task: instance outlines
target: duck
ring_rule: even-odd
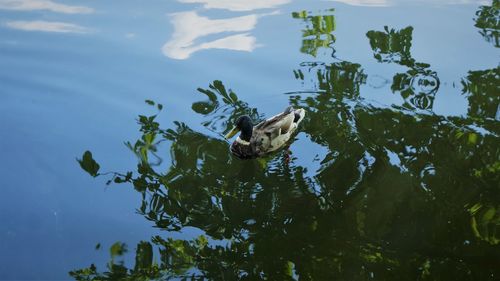
[[[225,139],[230,139],[239,132],[241,133],[230,146],[230,150],[232,154],[241,159],[252,159],[262,157],[276,151],[285,146],[297,130],[298,126],[305,116],[305,110],[301,108],[297,109],[289,106],[282,112],[254,126],[251,118],[247,115],[240,116],[236,120],[233,128],[229,133],[225,135]]]

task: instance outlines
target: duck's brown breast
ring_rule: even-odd
[[[232,154],[236,156],[241,159],[249,159],[256,158],[257,156],[255,149],[252,145],[244,145],[237,142],[232,143],[232,144],[230,149]]]

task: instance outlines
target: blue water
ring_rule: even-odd
[[[410,67],[394,62],[378,62],[366,33],[371,30],[383,31],[385,26],[398,30],[412,26],[411,56],[416,62],[430,64],[428,68],[439,76],[439,85],[431,106],[410,108],[413,112],[448,117],[468,117],[469,100],[462,92],[462,81],[470,71],[499,69],[498,43],[487,41],[473,21],[480,6],[493,6],[492,1],[430,1],[364,0],[354,1],[218,1],[214,0],[154,1],[96,1],[0,0],[0,143],[2,159],[0,166],[0,280],[69,279],[69,271],[94,264],[104,266],[109,257],[108,248],[117,241],[133,245],[156,234],[188,240],[204,232],[200,228],[187,228],[181,233],[166,233],[137,213],[141,196],[131,188],[121,185],[106,186],[106,178],[92,178],[82,171],[76,160],[87,150],[92,151],[104,171],[121,171],[133,169],[138,161],[123,143],[140,137],[135,120],[138,115],[153,112],[143,101],[148,99],[163,103],[161,123],[170,126],[175,119],[185,122],[193,129],[213,137],[219,136],[202,125],[203,117],[193,112],[192,104],[203,98],[196,88],[206,88],[217,79],[265,116],[272,116],[289,105],[289,93],[316,91],[315,70],[303,62],[332,63],[340,59],[361,65],[367,80],[358,89],[364,104],[378,108],[390,108],[412,103],[391,87],[394,74],[407,72]],[[302,31],[307,28],[308,22],[293,17],[292,13],[305,10],[314,15],[333,15],[335,19],[334,44],[318,49],[316,56],[302,52]],[[312,158],[326,154],[327,148],[310,141],[311,136],[302,133],[292,147],[299,164],[309,168],[308,175],[313,177],[320,165]],[[500,108],[497,91],[490,99],[499,109],[494,113],[484,117],[498,126]],[[398,157],[388,153],[391,165],[400,166]],[[294,70],[305,72],[305,80],[295,79]],[[497,144],[491,153],[498,155],[498,132],[493,130]],[[491,84],[499,90],[498,71]],[[133,264],[133,257],[126,257],[127,263]],[[165,153],[165,162],[169,163],[169,154]],[[95,251],[98,243],[103,247]],[[499,21],[497,8],[496,27]]]

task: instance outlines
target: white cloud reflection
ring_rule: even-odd
[[[8,10],[27,11],[42,10],[46,10],[59,13],[72,14],[87,14],[95,12],[93,9],[88,7],[82,6],[76,6],[61,4],[48,0],[0,0],[0,9]]]
[[[211,19],[200,16],[194,11],[173,14],[171,20],[175,30],[171,38],[162,48],[162,52],[168,57],[176,59],[186,59],[193,53],[200,50],[213,48],[234,50],[243,51],[251,51],[256,48],[256,39],[248,34],[249,31],[255,28],[259,15],[255,14],[225,19]],[[224,32],[245,32],[238,34],[224,37],[213,41],[201,43],[195,43],[198,38],[213,34],[223,33]]]
[[[26,31],[39,31],[46,32],[67,33],[79,33],[81,34],[90,32],[90,30],[84,27],[75,24],[62,22],[37,21],[9,21],[11,22],[6,22],[6,26],[11,28]]]
[[[254,29],[257,23],[259,17],[278,13],[278,11],[266,14],[255,14],[223,19],[212,19],[198,15],[197,11],[190,11],[177,13],[171,15],[171,21],[174,27],[174,31],[170,40],[163,45],[162,51],[165,56],[176,59],[187,59],[196,51],[215,48],[251,52],[257,47],[256,38],[249,33]],[[177,0],[182,3],[201,3],[205,9],[223,9],[231,11],[251,11],[259,9],[270,9],[290,2],[292,0],[255,0],[251,1],[247,0]],[[238,33],[230,35],[207,42],[199,39],[206,36],[221,33]]]
[[[335,2],[340,2],[351,5],[356,6],[389,6],[388,1],[386,0],[332,0]]]
[[[276,7],[290,2],[292,0],[179,0],[179,2],[186,3],[202,3],[206,9],[224,9],[234,11],[250,11],[258,9],[267,9]]]
[[[44,10],[52,12],[67,14],[89,14],[95,11],[91,8],[87,7],[62,4],[47,0],[0,0],[0,10],[27,11],[31,11]],[[91,30],[76,24],[63,22],[36,20],[34,21],[9,21],[5,23],[5,26],[15,29],[26,31],[37,31],[63,33],[89,33]]]

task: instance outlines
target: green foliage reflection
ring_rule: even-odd
[[[492,43],[496,48],[500,47],[500,0],[492,0],[491,6],[481,6],[476,13],[475,24],[476,27],[481,29],[480,33],[486,41]]]
[[[487,208],[483,215],[466,207],[485,195],[495,202],[497,176],[487,176],[477,181],[475,170],[498,162],[498,137],[479,133],[470,127],[472,120],[413,114],[401,110],[379,109],[364,105],[356,95],[339,101],[335,96],[350,92],[353,87],[345,87],[335,91],[305,97],[292,95],[291,104],[307,109],[310,118],[304,129],[314,142],[327,148],[328,152],[319,159],[321,166],[313,178],[305,176],[305,169],[293,161],[286,163],[280,155],[263,167],[258,161],[242,161],[232,158],[225,142],[192,130],[185,124],[176,121],[175,129],[166,129],[139,122],[143,134],[154,134],[171,141],[172,163],[166,171],[157,171],[150,163],[140,160],[136,171],[116,175],[117,183],[131,182],[144,198],[138,212],[162,229],[174,231],[190,226],[203,230],[209,238],[202,236],[194,240],[173,240],[155,236],[150,242],[142,242],[137,246],[136,266],[127,270],[122,263],[109,262],[108,271],[98,273],[94,267],[73,271],[71,275],[80,280],[111,280],[117,276],[123,279],[185,278],[189,280],[253,280],[257,279],[288,280],[298,276],[306,280],[341,278],[367,278],[372,274],[396,280],[397,276],[436,276],[451,268],[457,268],[456,276],[465,275],[479,278],[498,273],[496,268],[477,264],[469,256],[481,250],[481,259],[498,258],[498,249],[475,242],[474,247],[458,246],[477,237],[496,244],[496,232],[485,232],[496,219]],[[232,102],[216,92],[215,100],[229,106]],[[471,216],[485,218],[468,228]],[[418,268],[424,265],[422,271],[407,271],[407,268]],[[237,111],[228,111],[230,120]],[[341,76],[327,75],[327,79]],[[223,241],[223,245],[209,241]],[[252,111],[244,106],[240,110]]]
[[[500,93],[500,67],[481,71],[470,71],[468,77],[462,80],[463,92],[468,96],[469,106],[468,115],[475,118],[486,119],[484,118],[500,119],[500,95],[497,93]]]
[[[403,106],[410,109],[432,109],[434,97],[439,88],[440,82],[436,72],[429,69],[430,65],[423,63],[418,63],[412,56],[410,51],[412,42],[412,37],[413,27],[409,26],[398,31],[390,29],[386,25],[383,31],[371,31],[367,32],[371,47],[374,52],[374,57],[378,62],[387,63],[396,63],[410,68],[406,73],[398,73],[394,76],[391,90],[396,93],[397,92],[403,97],[406,102]]]
[[[224,135],[229,132],[234,125],[236,119],[242,115],[249,115],[256,123],[263,119],[261,117],[255,108],[250,108],[246,102],[239,100],[236,94],[231,89],[227,90],[221,81],[217,80],[210,84],[208,89],[198,88],[199,92],[207,96],[208,101],[193,102],[192,109],[197,113],[210,117],[203,125],[215,132],[223,132]]]
[[[471,216],[471,222],[472,228],[476,237],[494,245],[500,243],[500,237],[496,237],[500,227],[500,208],[492,206],[484,206],[480,203],[476,203],[476,204],[469,208]]]
[[[412,43],[412,37],[413,27],[410,26],[398,31],[391,29],[385,26],[383,31],[370,31],[366,34],[370,41],[370,45],[374,53],[374,57],[379,62],[393,63],[392,62],[411,67],[415,62],[411,55],[410,50]]]
[[[353,62],[336,60],[330,63],[305,62],[293,72],[299,81],[311,81],[317,92],[289,95],[289,104],[306,109],[307,114],[300,137],[302,141],[321,147],[324,151],[304,166],[293,154],[289,162],[281,152],[268,159],[242,161],[231,156],[226,142],[212,133],[226,133],[240,114],[250,114],[255,121],[264,117],[221,81],[215,80],[206,88],[197,89],[207,99],[193,103],[192,110],[204,118],[203,125],[211,132],[197,131],[181,120],[166,128],[157,121],[158,114],[138,117],[140,137],[127,145],[139,159],[137,166],[127,171],[112,173],[112,182],[134,186],[141,197],[138,213],[164,231],[179,231],[192,226],[205,234],[193,239],[175,239],[155,236],[149,241],[141,241],[135,248],[135,265],[128,267],[120,258],[127,248],[119,242],[110,247],[111,260],[103,271],[93,265],[69,273],[77,280],[299,280],[492,280],[500,275],[500,268],[496,262],[500,258],[499,207],[500,158],[499,129],[494,106],[498,104],[498,69],[471,72],[463,80],[464,92],[469,98],[469,115],[462,117],[446,117],[413,110],[432,108],[432,100],[440,81],[428,64],[416,62],[411,55],[412,27],[397,31],[387,28],[367,34],[376,59],[383,63],[396,63],[408,67],[408,72],[395,74],[392,89],[409,101],[406,108],[377,108],[361,99],[360,90],[367,78],[361,65]],[[335,28],[322,23],[331,20],[298,12],[294,17],[313,22],[311,30],[329,33]],[[99,165],[87,151],[79,161],[83,169],[92,176],[99,176]],[[167,143],[171,158],[168,167],[159,166],[158,147]],[[319,43],[308,44],[307,52],[315,56]],[[146,102],[159,110],[163,108],[152,101]]]
[[[305,24],[305,28],[302,32],[302,46],[300,50],[303,53],[317,57],[318,49],[323,48],[331,48],[331,46],[335,41],[335,36],[332,34],[335,29],[335,19],[333,13],[333,8],[318,15],[305,11],[296,12],[292,13],[292,17],[298,19],[302,19]]]

